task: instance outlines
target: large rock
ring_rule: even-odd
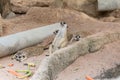
[[[88,14],[88,15],[95,16],[95,18],[98,14],[97,9],[97,0],[11,0],[12,8],[13,11],[17,13],[26,13],[29,9],[31,7],[45,7],[54,6],[55,8],[58,7],[66,7],[74,9],[78,11],[82,11]]]
[[[14,19],[10,20],[6,22],[8,24],[4,25],[6,29],[5,28],[4,35],[11,34],[22,31],[38,27],[38,26],[42,26],[58,22],[63,21],[64,21],[68,24],[69,28],[69,29],[71,32],[72,33],[77,32],[81,35],[82,34],[86,36],[90,34],[95,34],[97,32],[109,30],[111,31],[115,30],[119,30],[120,26],[119,24],[115,23],[106,23],[100,22],[91,17],[87,15],[82,12],[74,11],[76,10],[62,9],[44,8],[36,7],[32,7],[27,13],[26,15],[21,16],[17,17]]]
[[[54,6],[57,7],[67,7],[80,11],[82,11],[88,14],[89,15],[93,16],[97,16],[98,15],[97,8],[97,0],[55,0],[54,2]]]
[[[2,17],[5,18],[10,17],[8,18],[15,16],[15,14],[13,12],[14,15],[11,15],[12,11],[11,10],[10,0],[0,0],[0,12]]]
[[[33,6],[42,7],[49,7],[49,5],[54,1],[52,0],[11,0],[12,8],[12,10],[16,13],[26,13],[30,7],[35,7]]]
[[[3,20],[1,16],[0,17],[0,36],[4,35],[3,34]]]

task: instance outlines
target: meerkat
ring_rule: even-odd
[[[27,53],[22,51],[18,51],[11,59],[13,60],[14,59],[17,61],[21,62],[27,59]]]
[[[66,46],[68,44],[67,31],[68,26],[67,25],[65,22],[61,22],[60,24],[62,28],[58,31],[52,43],[49,48],[49,54],[51,54],[55,51]]]
[[[72,43],[75,41],[79,41],[81,37],[79,37],[81,36],[77,34],[73,34],[71,39],[69,43],[71,44]]]
[[[64,22],[59,23],[61,24],[62,29],[58,31],[52,43],[49,47],[49,55],[50,55],[57,50],[65,47],[70,43],[72,43],[74,41],[79,41],[80,39],[80,35],[76,34],[78,35],[73,34],[73,35],[67,32],[69,31],[67,31],[68,25]],[[69,43],[69,41],[70,41],[70,42]],[[47,56],[48,56],[48,55],[47,54]]]

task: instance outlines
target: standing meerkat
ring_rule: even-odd
[[[67,31],[67,27],[68,27],[66,23],[65,22],[61,22],[60,24],[62,28],[58,31],[52,43],[49,48],[49,54],[51,54],[57,50],[64,47],[68,44]]]
[[[49,47],[49,53],[50,55],[57,50],[58,50],[67,46],[69,42],[70,44],[74,41],[79,41],[80,40],[80,36],[78,35],[68,33],[67,29],[68,31],[67,27],[68,29],[68,25],[64,22],[62,22],[60,23],[62,28],[61,29],[57,31],[56,35],[52,43]]]

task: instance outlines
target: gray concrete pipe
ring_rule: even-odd
[[[53,34],[54,31],[60,29],[61,27],[60,23],[56,23],[51,25],[50,25],[34,29],[22,32],[17,33],[12,35],[10,35],[3,37],[0,38],[0,57],[1,57],[12,54],[13,53],[14,53],[19,50],[25,48],[39,43],[44,39]]]
[[[118,9],[120,9],[120,0],[98,0],[98,11],[108,11]]]

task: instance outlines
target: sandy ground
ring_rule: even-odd
[[[69,31],[72,33],[78,33],[83,37],[84,37],[100,32],[110,30],[120,31],[120,24],[115,22],[102,22],[98,21],[95,19],[86,15],[86,14],[72,10],[51,9],[49,8],[38,8],[36,7],[31,9],[27,12],[27,14],[11,19],[2,20],[3,22],[3,32],[2,36],[4,36],[31,29],[39,27],[53,23],[63,20],[67,22],[69,26]],[[99,51],[92,54],[88,54],[84,56],[79,57],[75,62],[62,72],[59,74],[56,80],[85,80],[85,76],[88,75],[94,78],[95,77],[100,74],[103,70],[106,70],[113,67],[117,64],[119,64],[120,56],[120,45],[119,47],[120,42],[115,42],[104,46],[104,48]],[[43,55],[31,57],[24,62],[20,63],[16,61],[12,60],[11,61],[11,56],[10,56],[3,58],[0,59],[0,64],[4,65],[7,68],[1,69],[0,70],[0,79],[3,80],[20,80],[6,71],[9,69],[13,69],[16,70],[21,69],[25,69],[28,67],[23,66],[23,63],[28,62],[34,62],[37,66],[37,67],[33,68],[33,72],[39,67],[38,66],[42,60],[45,58],[45,54],[41,54]],[[14,66],[12,67],[8,67],[9,62],[10,63],[14,63]]]
[[[38,66],[39,66],[41,61],[46,57],[45,54],[43,54],[39,56],[35,56],[28,59],[23,62],[19,62],[15,60],[11,60],[11,57],[13,56],[10,56],[0,59],[0,64],[1,64],[6,68],[0,69],[0,79],[3,80],[21,80],[21,79],[19,79],[15,76],[9,73],[8,70],[12,70],[10,69],[15,70],[26,70],[29,68],[23,64],[26,63],[33,63],[37,66],[35,67],[31,67],[31,71],[33,72],[37,70]],[[9,67],[8,64],[14,64],[14,66],[13,67]],[[22,80],[25,80],[23,78]]]

